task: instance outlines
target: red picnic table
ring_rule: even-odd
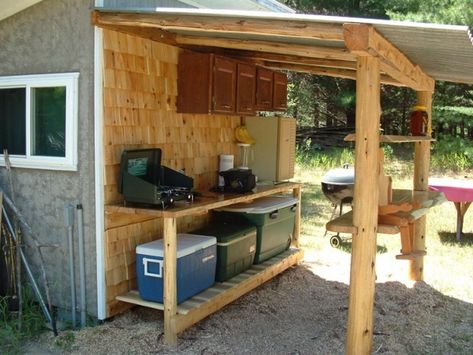
[[[473,180],[446,178],[429,178],[429,187],[431,190],[443,192],[446,198],[454,203],[457,211],[457,240],[460,240],[462,232],[464,216],[470,205],[473,200]]]

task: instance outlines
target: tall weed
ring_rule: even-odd
[[[20,331],[17,314],[9,311],[8,306],[8,297],[0,297],[0,353],[19,353],[22,340],[29,337],[34,336],[45,330],[45,322],[39,306],[34,300],[30,288],[24,288],[23,293],[23,313]]]

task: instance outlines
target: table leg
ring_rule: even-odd
[[[457,212],[457,233],[456,231],[457,240],[460,240],[462,235],[462,230],[463,226],[464,216],[469,207],[471,203],[472,202],[454,202]]]
[[[175,346],[177,345],[177,329],[176,325],[177,317],[177,237],[176,218],[164,218],[163,223],[164,260],[164,310],[164,335],[165,341],[168,345]]]
[[[293,232],[293,237],[292,244],[294,247],[299,248],[300,231],[301,219],[301,188],[302,187],[298,186],[293,189],[293,197],[297,198],[298,199],[298,203],[295,214],[295,222]]]

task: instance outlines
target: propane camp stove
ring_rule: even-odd
[[[163,186],[159,186],[156,192],[155,204],[160,205],[164,209],[169,207],[173,205],[177,201],[193,202],[194,198],[194,192],[189,188],[185,187]]]

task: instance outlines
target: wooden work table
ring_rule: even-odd
[[[164,263],[164,304],[143,301],[135,291],[131,291],[124,295],[116,297],[121,301],[164,310],[164,334],[166,342],[170,345],[177,345],[177,333],[182,331],[246,293],[257,287],[291,266],[300,262],[303,256],[303,252],[294,248],[261,264],[254,266],[246,272],[236,276],[227,282],[220,283],[178,306],[177,301],[177,225],[176,220],[180,217],[202,214],[214,209],[263,197],[278,193],[291,192],[299,201],[295,216],[292,246],[298,248],[299,244],[300,224],[300,214],[301,184],[289,182],[275,185],[270,185],[257,186],[256,191],[244,194],[224,193],[208,193],[198,197],[192,203],[178,203],[173,207],[165,210],[150,208],[110,205],[105,207],[106,213],[123,213],[147,215],[152,215],[163,219]]]

